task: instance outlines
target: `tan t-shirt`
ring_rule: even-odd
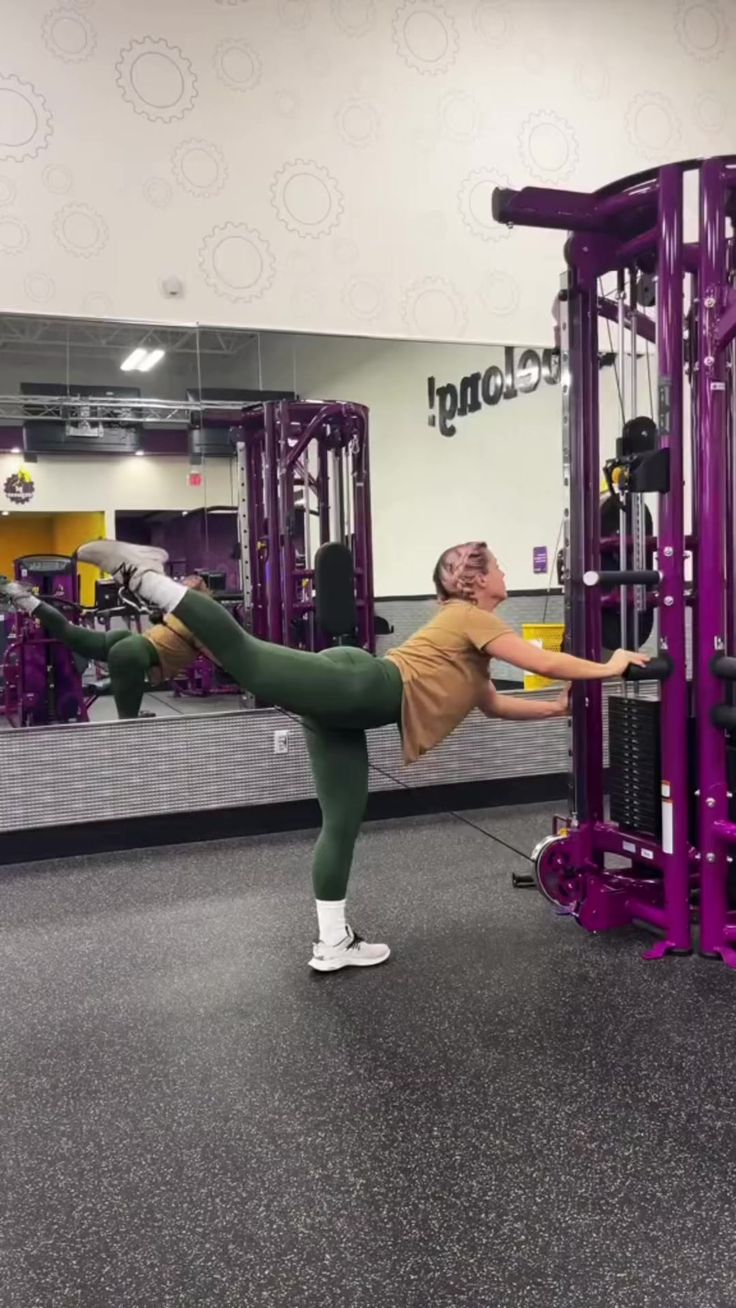
[[[192,665],[201,652],[212,658],[208,651],[197,641],[187,627],[172,614],[168,614],[162,622],[151,625],[143,634],[156,648],[160,664],[160,679],[168,681],[180,674]],[[152,679],[157,682],[159,677],[154,675]]]
[[[386,656],[398,666],[403,682],[402,731],[405,762],[412,763],[443,740],[481,701],[488,688],[490,657],[483,652],[485,646],[511,630],[499,617],[463,600],[452,600],[442,605],[436,617],[401,646],[388,652]]]

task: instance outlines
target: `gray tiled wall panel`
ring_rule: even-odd
[[[2,745],[4,781],[0,791],[0,829],[6,830],[203,809],[213,809],[213,827],[202,834],[212,836],[218,808],[306,799],[314,794],[301,730],[292,720],[273,710],[253,713],[212,714],[193,718],[49,728],[3,734]],[[488,721],[474,714],[447,742],[412,768],[403,768],[397,730],[391,727],[371,733],[372,790],[562,772],[567,767],[567,732],[564,722],[515,725]],[[277,757],[273,753],[273,732],[282,728],[290,730],[289,754]]]

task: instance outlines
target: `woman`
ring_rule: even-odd
[[[619,650],[605,665],[539,649],[516,636],[494,611],[506,597],[504,574],[483,542],[471,542],[445,550],[435,569],[434,581],[441,608],[432,621],[404,644],[380,659],[352,647],[338,647],[316,654],[264,643],[247,634],[218,604],[163,575],[164,557],[118,541],[96,541],[80,548],[78,558],[114,575],[129,591],[176,618],[208,646],[221,666],[243,687],[256,696],[302,718],[323,821],[314,856],[313,873],[319,933],[309,965],[321,972],[382,963],[390,956],[389,946],[364,942],[347,923],[345,898],[353,852],[366,807],[369,769],[365,730],[394,723],[401,729],[405,762],[411,763],[438,744],[477,706],[486,716],[515,720],[539,720],[567,714],[567,693],[551,702],[498,695],[489,679],[489,664],[494,657],[530,672],[565,681],[621,677],[631,664],[643,666],[648,660],[642,655]]]
[[[107,664],[114,701],[120,719],[138,718],[145,690],[178,676],[192,665],[200,654],[208,652],[176,617],[170,615],[141,634],[124,629],[106,632],[97,632],[67,621],[56,607],[41,600],[23,582],[0,582],[0,599],[5,599],[17,610],[33,616],[53,638],[84,658]],[[194,575],[185,579],[183,586],[209,594],[208,588],[201,577]],[[151,549],[148,553],[153,562],[166,557],[163,552]]]

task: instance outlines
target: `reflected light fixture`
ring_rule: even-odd
[[[121,362],[120,369],[125,372],[135,371],[148,372],[160,362],[165,356],[165,350],[161,348],[148,349],[144,347],[137,347]]]
[[[145,455],[145,451],[142,449],[137,449],[134,453],[136,458],[137,457],[142,457]]]

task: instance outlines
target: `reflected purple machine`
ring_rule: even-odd
[[[316,621],[316,566],[318,549],[330,541],[344,545],[352,557],[357,643],[374,653],[375,645],[367,408],[353,403],[282,401],[267,403],[245,412],[238,435],[239,521],[242,578],[248,626],[258,638],[298,648],[321,650],[333,642]]]
[[[633,684],[609,700],[610,818],[604,807],[603,695],[599,684],[575,685],[571,726],[572,779],[568,814],[535,852],[536,883],[548,898],[592,933],[643,922],[662,937],[646,957],[691,952],[695,935],[702,953],[736,967],[736,913],[730,903],[728,870],[736,836],[733,794],[736,775],[736,270],[736,156],[675,163],[616,182],[592,194],[532,187],[494,192],[494,218],[502,223],[568,231],[566,270],[558,300],[563,406],[564,479],[568,501],[565,520],[564,579],[568,649],[581,657],[601,659],[601,611],[612,602],[618,605],[622,646],[636,639],[630,620],[651,607],[657,616],[658,653],[644,673],[648,688]],[[598,380],[598,319],[618,323],[620,380],[630,407],[607,475],[621,506],[618,571],[604,566],[599,518],[600,448]],[[656,424],[637,413],[637,340],[654,342],[658,377]],[[685,178],[698,187],[697,240],[684,238]],[[692,536],[685,537],[685,441],[690,440]],[[645,538],[645,498],[659,512],[655,543]],[[692,674],[688,680],[685,639],[688,608],[692,615]],[[616,283],[613,296],[600,293],[603,276]]]
[[[21,727],[88,721],[89,701],[83,688],[81,675],[73,654],[63,644],[47,635],[33,618],[21,613],[9,613],[5,618],[7,638],[2,665],[2,711],[11,727]],[[36,555],[15,559],[15,577],[30,587],[40,596],[62,609],[69,608],[73,619],[79,607],[79,584],[75,559],[57,555]]]

